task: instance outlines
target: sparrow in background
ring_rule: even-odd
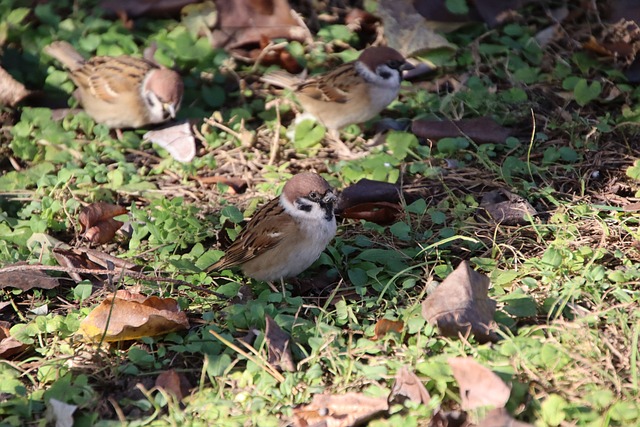
[[[374,117],[393,101],[398,95],[402,79],[402,70],[413,68],[399,52],[389,47],[379,47],[366,48],[356,61],[346,63],[328,72],[304,79],[279,70],[261,77],[262,81],[276,86],[292,90],[305,111],[313,116],[330,131],[336,131],[351,124],[362,123]]]
[[[105,56],[97,56],[86,60],[68,42],[58,41],[45,47],[44,52],[61,62],[69,71],[70,77],[77,87],[76,95],[86,112],[98,123],[104,124],[110,128],[136,128],[151,124],[160,123],[174,117],[181,104],[183,92],[183,82],[177,72],[157,65],[145,59],[128,56],[109,57]]]
[[[246,276],[263,281],[273,281],[295,276],[307,269],[320,255],[335,235],[337,227],[334,212],[336,196],[326,180],[314,173],[300,173],[291,178],[285,185],[280,197],[273,199],[257,211],[220,260],[208,268],[206,272],[239,266]]]

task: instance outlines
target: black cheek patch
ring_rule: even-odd
[[[312,206],[311,205],[303,204],[299,204],[298,207],[299,210],[306,212],[310,212],[312,210]]]
[[[386,80],[387,78],[388,80],[391,76],[391,73],[387,71],[383,71],[379,72],[380,77],[381,77]]]

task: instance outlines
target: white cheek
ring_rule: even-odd
[[[151,93],[143,93],[143,98],[145,103],[147,107],[149,118],[150,123],[160,123],[166,120],[164,110],[160,101],[155,94]],[[153,98],[153,103],[148,102],[147,96]]]

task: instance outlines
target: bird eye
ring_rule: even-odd
[[[311,193],[310,191],[308,198],[311,200],[318,200],[319,198],[319,194],[317,192],[313,191]]]
[[[401,67],[402,63],[401,61],[395,60],[391,60],[387,62],[387,64],[388,66],[393,69],[398,69]]]

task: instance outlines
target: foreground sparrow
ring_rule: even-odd
[[[388,47],[369,47],[363,51],[356,61],[346,63],[326,73],[310,77],[305,80],[282,71],[277,71],[263,76],[261,80],[267,83],[292,90],[305,111],[313,116],[332,132],[352,124],[362,123],[374,117],[393,101],[398,95],[402,78],[402,70],[413,68],[398,51]]]
[[[272,281],[295,276],[305,270],[317,259],[336,233],[336,222],[334,214],[334,204],[336,197],[328,183],[319,175],[312,173],[301,173],[293,177],[285,184],[281,196],[272,200],[261,208],[253,217],[231,245],[220,260],[208,268],[207,272],[239,265],[244,274],[257,280]]]
[[[76,92],[80,102],[85,110],[97,123],[101,123],[111,128],[135,128],[162,122],[174,117],[179,108],[183,93],[183,83],[178,73],[169,69],[161,67],[145,59],[126,56],[113,57],[99,56],[85,60],[68,42],[58,41],[45,47],[44,52],[60,61],[68,69],[71,78],[78,88]]]

